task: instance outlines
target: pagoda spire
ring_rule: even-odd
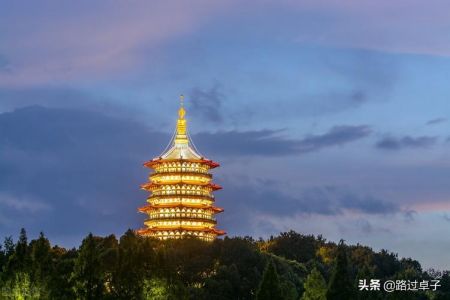
[[[186,111],[184,108],[184,97],[182,94],[180,97],[180,107],[178,111],[178,117],[176,129],[176,133],[174,141],[175,145],[185,145],[189,144],[189,140],[187,134],[187,123],[185,117]]]

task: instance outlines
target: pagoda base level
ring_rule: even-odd
[[[162,240],[187,238],[192,237],[197,238],[204,241],[212,241],[219,235],[225,234],[224,232],[216,230],[212,232],[204,231],[200,231],[178,230],[151,230],[147,228],[137,230],[137,234],[147,237],[151,237],[156,238]]]

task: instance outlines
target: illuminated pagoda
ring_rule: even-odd
[[[216,236],[225,234],[225,232],[215,228],[216,222],[214,215],[224,210],[214,206],[214,196],[212,192],[221,188],[219,185],[212,183],[212,176],[208,170],[218,167],[218,163],[201,156],[192,142],[187,129],[187,121],[185,117],[186,112],[183,106],[183,96],[180,96],[181,103],[175,132],[167,149],[158,157],[143,164],[154,171],[149,178],[149,182],[140,186],[151,193],[147,200],[148,204],[140,208],[139,211],[148,215],[148,219],[144,222],[145,228],[138,230],[138,234],[162,239],[175,238],[181,238],[187,236],[193,236],[208,241],[214,240]]]

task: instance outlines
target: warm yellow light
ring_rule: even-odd
[[[223,210],[213,207],[214,197],[212,191],[221,188],[211,183],[212,177],[209,170],[218,166],[218,164],[201,156],[189,140],[185,116],[186,112],[183,105],[180,106],[175,135],[171,147],[160,156],[144,164],[155,171],[149,178],[149,182],[141,187],[151,192],[151,196],[147,199],[148,205],[138,209],[148,214],[148,219],[145,223],[147,227],[138,232],[143,235],[156,237],[161,239],[174,238],[180,238],[187,235],[192,235],[210,241],[224,232],[214,228],[216,223],[214,215]]]

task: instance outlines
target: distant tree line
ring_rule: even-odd
[[[450,276],[448,271],[422,270],[420,263],[409,258],[399,259],[397,255],[384,250],[377,252],[366,246],[329,242],[320,236],[304,235],[291,231],[266,239],[255,240],[250,237],[238,237],[218,239],[211,243],[192,238],[162,241],[138,236],[130,229],[118,240],[114,235],[100,237],[89,234],[78,249],[67,249],[52,245],[42,232],[38,238],[29,242],[26,233],[22,228],[18,241],[14,242],[11,237],[6,237],[0,251],[0,299],[182,299],[271,299],[305,300],[398,299],[431,299],[435,300],[450,299]],[[389,293],[381,291],[358,291],[359,279],[375,279],[429,280],[437,277],[441,280],[438,291],[405,291]]]

